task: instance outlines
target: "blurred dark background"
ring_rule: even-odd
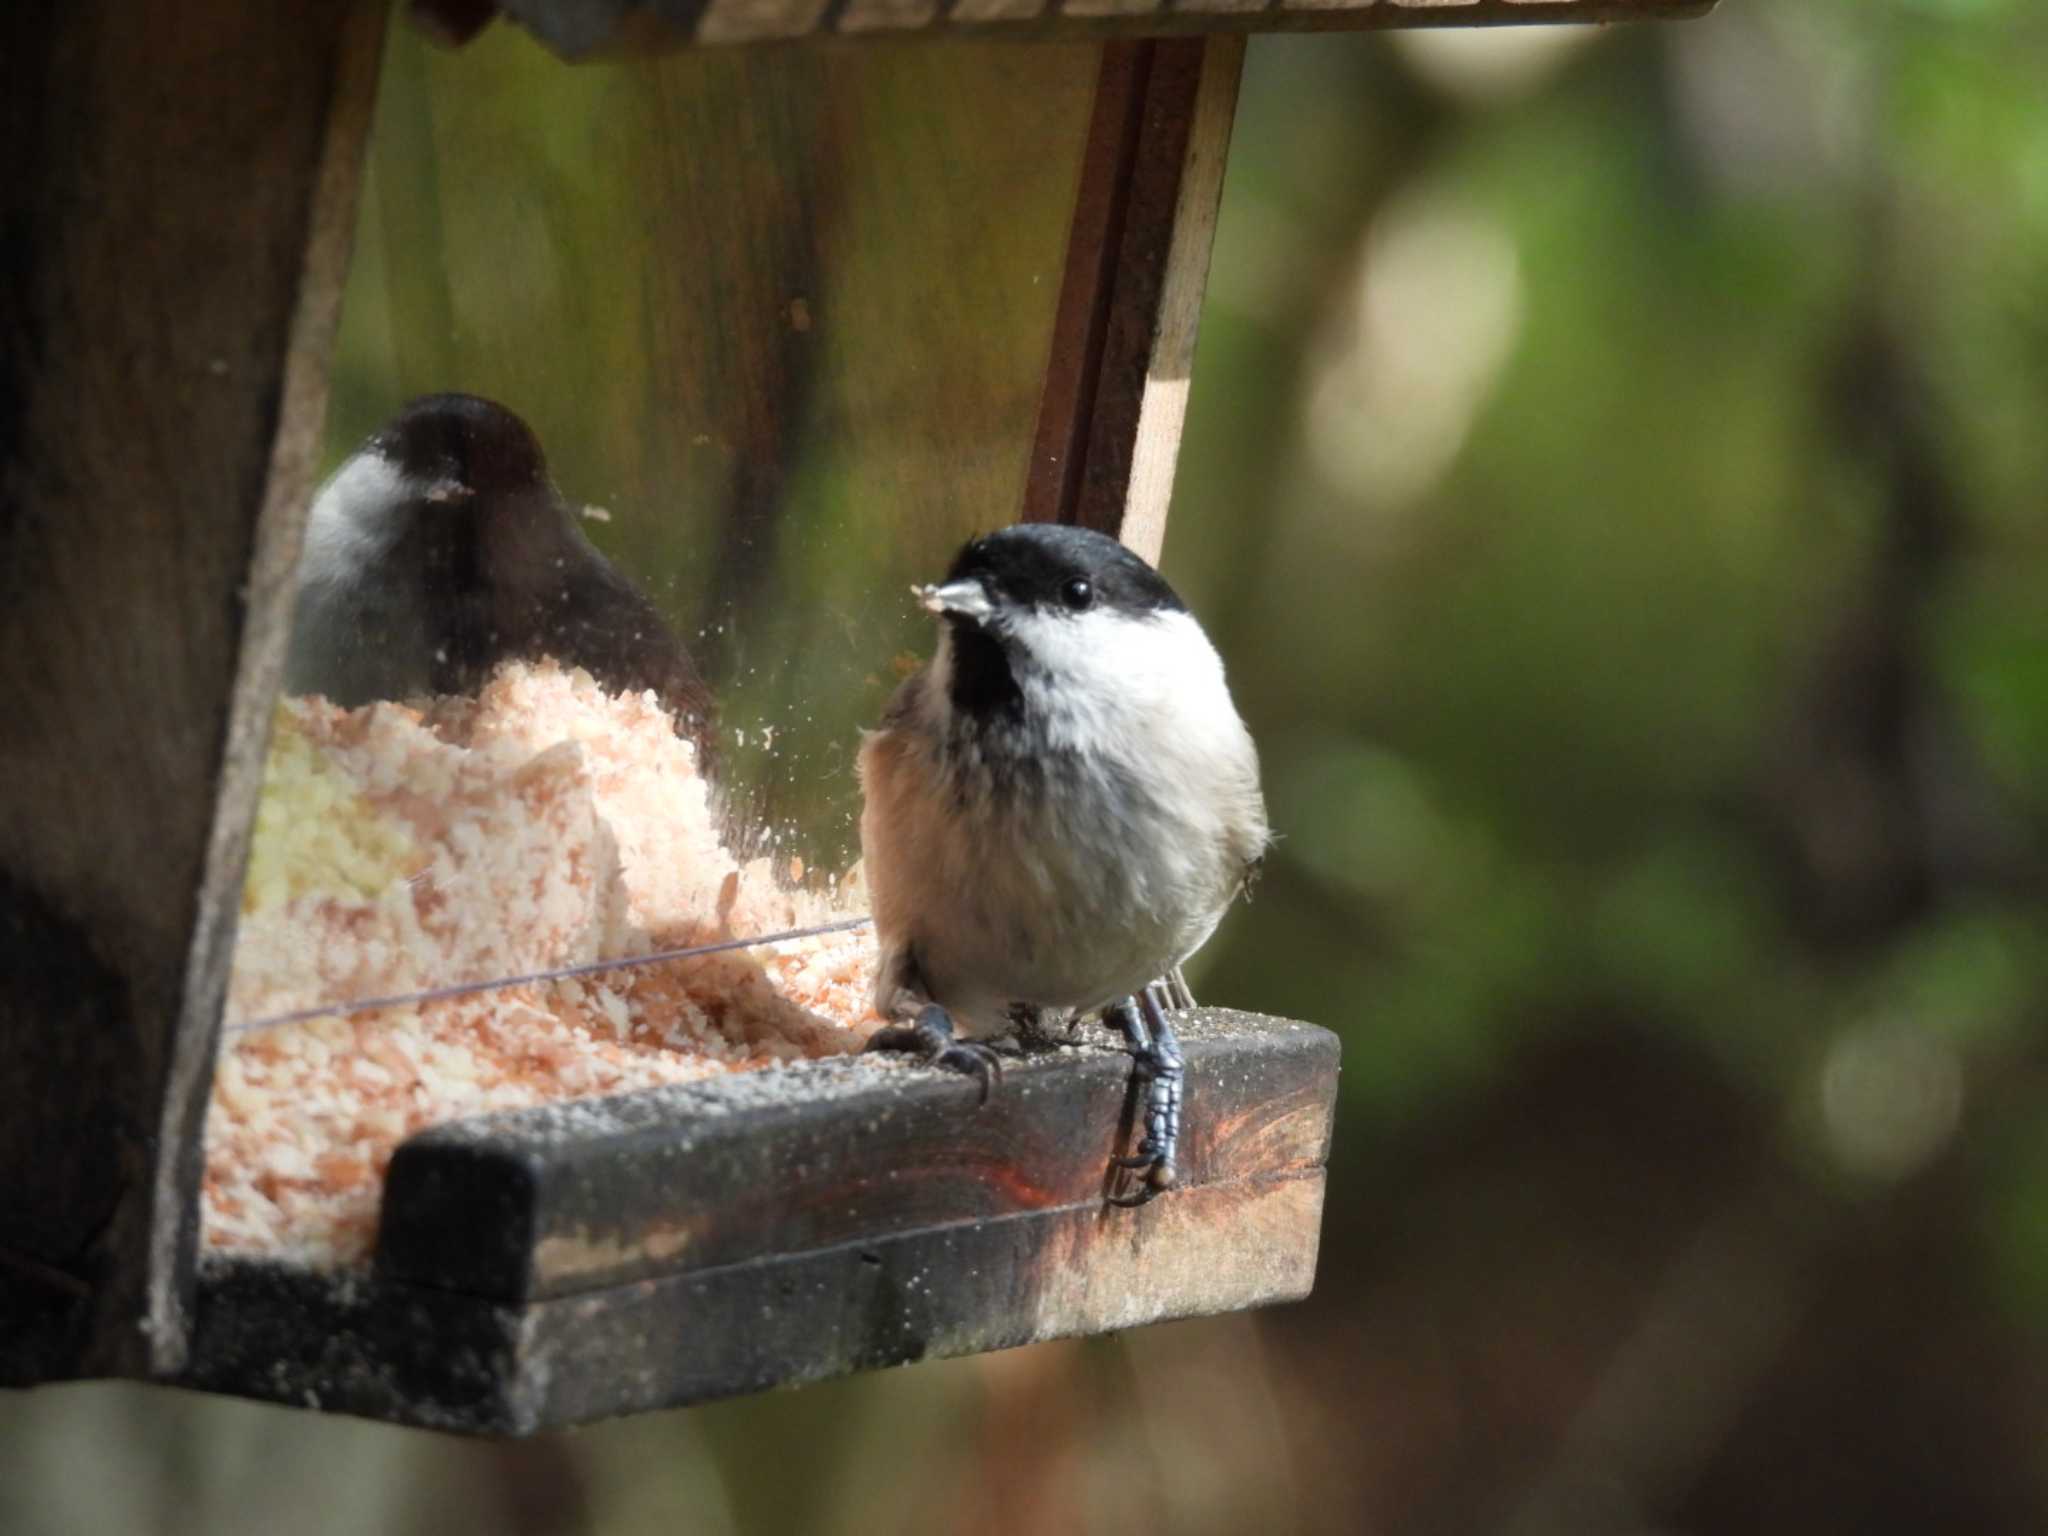
[[[1230,1532],[2011,1532],[2048,1530],[2048,959],[2041,859],[2048,777],[2048,20],[2019,0],[1728,0],[1707,20],[1672,26],[1257,39],[1250,51],[1165,565],[1217,636],[1263,748],[1279,848],[1251,905],[1232,916],[1193,978],[1205,999],[1308,1018],[1344,1035],[1345,1070],[1317,1295],[1298,1307],[911,1369],[498,1447],[143,1389],[80,1385],[0,1399],[0,1532],[86,1532]]]

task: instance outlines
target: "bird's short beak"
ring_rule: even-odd
[[[985,588],[979,580],[968,578],[948,583],[913,587],[913,592],[927,611],[935,615],[955,615],[979,622],[987,619],[993,612],[993,606]]]
[[[451,476],[436,480],[428,486],[424,493],[424,499],[435,504],[448,504],[468,499],[473,493],[472,487],[462,480]]]

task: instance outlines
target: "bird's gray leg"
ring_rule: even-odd
[[[909,1024],[886,1027],[872,1034],[863,1051],[888,1051],[915,1055],[929,1065],[973,1076],[980,1082],[980,1101],[985,1104],[1002,1071],[1000,1059],[992,1049],[978,1042],[956,1040],[952,1016],[941,1004],[931,1001],[921,973],[914,959],[905,959],[889,1011],[897,1018],[915,1013]]]
[[[1198,1005],[1186,981],[1183,967],[1177,964],[1167,975],[1166,980],[1172,1005],[1178,1010],[1192,1010]]]
[[[1144,1173],[1140,1187],[1129,1196],[1111,1196],[1111,1203],[1127,1206],[1143,1205],[1177,1181],[1176,1157],[1181,1126],[1184,1062],[1164,1005],[1166,983],[1154,982],[1135,998],[1128,998],[1106,1010],[1106,1015],[1124,1032],[1133,1053],[1137,1080],[1144,1088],[1142,1130],[1136,1156],[1116,1159],[1116,1166]]]

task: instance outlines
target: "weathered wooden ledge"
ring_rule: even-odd
[[[1206,1008],[1177,1018],[1189,1070],[1181,1187],[1135,1211],[1106,1204],[1108,1159],[1130,1145],[1130,1059],[1106,1038],[1009,1062],[1002,1088],[980,1108],[968,1080],[915,1067],[842,1059],[631,1095],[458,1121],[412,1137],[393,1158],[373,1268],[340,1274],[220,1257],[203,1265],[188,1386],[450,1430],[509,1435],[891,1365],[1300,1298],[1313,1280],[1338,1065],[1336,1037],[1310,1025]]]

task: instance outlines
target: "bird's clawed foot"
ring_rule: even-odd
[[[920,1057],[926,1064],[972,1076],[979,1080],[981,1102],[985,1103],[1002,1074],[1001,1060],[990,1047],[975,1041],[956,1041],[951,1015],[939,1004],[926,1004],[911,1025],[882,1028],[871,1036],[864,1050],[898,1052]]]
[[[1136,1155],[1113,1160],[1115,1168],[1140,1173],[1139,1186],[1129,1194],[1110,1194],[1110,1203],[1128,1207],[1144,1205],[1177,1182],[1177,1157],[1185,1067],[1177,1039],[1166,1017],[1164,983],[1153,983],[1137,998],[1128,998],[1106,1010],[1106,1017],[1123,1031],[1131,1047],[1137,1081],[1144,1086],[1141,1134]]]

